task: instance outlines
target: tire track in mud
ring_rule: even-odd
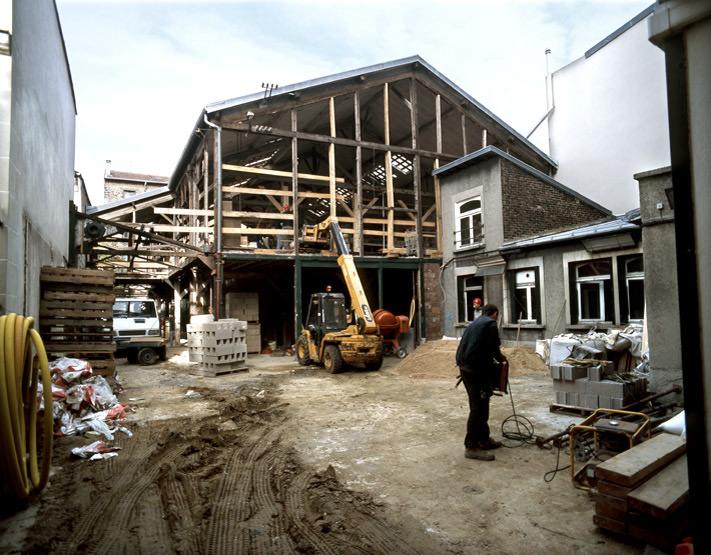
[[[262,432],[258,438],[249,446],[234,453],[225,467],[220,483],[216,491],[212,514],[208,528],[206,541],[209,553],[241,554],[251,552],[251,532],[246,523],[252,515],[250,501],[254,485],[254,474],[255,464],[271,447],[282,433],[280,423],[275,427]]]
[[[176,459],[185,448],[184,444],[180,444],[169,449],[162,453],[156,461],[152,462],[151,467],[143,472],[122,495],[116,506],[116,510],[110,513],[108,521],[103,526],[105,533],[98,539],[95,551],[99,555],[109,554],[115,552],[115,547],[120,541],[128,526],[132,512],[144,491],[156,482],[164,464]]]
[[[319,532],[312,528],[308,522],[308,517],[304,502],[304,492],[308,489],[308,485],[312,477],[312,472],[305,471],[298,475],[294,480],[286,496],[286,505],[287,511],[291,516],[292,521],[297,531],[304,539],[308,541],[317,553],[329,555],[340,555],[342,552],[331,546],[329,542],[324,540]]]
[[[159,479],[160,489],[165,510],[169,517],[169,525],[174,539],[173,543],[178,553],[201,553],[201,548],[199,530],[195,525],[193,510],[187,499],[197,499],[185,475],[178,476],[175,465],[171,464],[170,470],[167,476]]]
[[[183,445],[176,446],[160,455],[152,468],[144,472],[147,463],[159,446],[152,444],[141,450],[136,449],[134,458],[124,465],[118,476],[113,477],[110,494],[99,496],[84,512],[72,534],[71,539],[58,547],[57,553],[71,555],[80,550],[89,550],[95,552],[101,552],[100,546],[105,545],[106,535],[101,535],[97,538],[91,538],[99,533],[108,534],[114,541],[117,535],[123,533],[132,509],[138,496],[155,480],[160,470],[160,465],[168,458],[175,459],[183,448]],[[123,527],[117,530],[113,525],[118,520]]]

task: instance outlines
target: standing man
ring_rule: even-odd
[[[477,298],[474,298],[472,303],[473,313],[472,321],[476,320],[478,318],[482,315],[482,302],[481,298],[475,297]]]
[[[465,439],[465,458],[489,461],[496,459],[490,450],[501,447],[502,443],[490,437],[488,424],[489,414],[489,404],[497,378],[496,364],[508,361],[499,349],[501,344],[497,328],[498,308],[492,304],[487,304],[482,309],[482,315],[467,326],[456,353],[456,362],[460,370],[461,377],[467,392],[470,412],[467,423],[467,431]]]

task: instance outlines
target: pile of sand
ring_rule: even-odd
[[[405,358],[395,370],[399,374],[418,379],[457,378],[459,371],[455,363],[455,353],[459,344],[459,340],[436,340],[426,342]],[[545,373],[549,371],[543,360],[537,355],[533,349],[524,347],[516,348],[502,348],[502,352],[508,358],[510,365],[510,375],[519,375],[535,373]]]

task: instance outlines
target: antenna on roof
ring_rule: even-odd
[[[278,85],[277,84],[267,83],[263,82],[261,86],[264,90],[264,96],[263,98],[265,101],[271,98],[272,94],[274,90],[278,89]]]

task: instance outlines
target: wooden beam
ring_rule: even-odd
[[[427,225],[428,221],[427,223],[426,221],[429,217],[435,210],[436,209],[436,205],[434,204],[430,206],[430,207],[423,215],[422,217],[423,225]],[[433,222],[432,225],[436,225]]]
[[[392,172],[392,150],[387,150],[385,154],[386,192],[386,202],[388,207],[394,207],[393,177]],[[384,127],[385,142],[386,146],[390,144],[390,129],[389,106],[389,83],[385,83],[383,87],[383,105],[384,119],[383,123]],[[387,229],[387,240],[386,244],[388,249],[394,248],[394,214],[391,209],[387,215],[388,220]]]
[[[251,128],[246,124],[235,124],[233,125],[225,125],[224,129],[235,131],[248,133],[292,138],[295,137],[301,140],[346,146],[354,148],[360,146],[365,149],[385,152],[389,150],[394,153],[409,155],[419,154],[423,157],[433,159],[439,156],[440,158],[450,160],[458,159],[461,156],[419,149],[414,153],[411,148],[394,145],[385,145],[380,143],[368,141],[358,141],[341,137],[332,137],[325,135],[301,132],[294,132],[271,127],[257,127]]]
[[[351,216],[355,215],[354,214],[353,212],[346,202],[345,203],[342,198],[337,201],[340,206],[342,206],[345,211]]]
[[[400,199],[398,199],[397,202],[401,207],[406,209],[410,212],[405,213],[412,221],[414,224],[417,220],[417,219],[415,215],[413,215],[406,203]]]
[[[414,198],[416,214],[416,236],[417,238],[416,253],[418,257],[422,257],[422,252],[424,247],[422,239],[423,237],[422,214],[422,200],[421,179],[420,156],[415,153],[413,161],[413,184],[415,193]],[[415,79],[411,77],[410,82],[411,125],[412,143],[413,150],[417,150],[418,144],[418,131],[419,127],[418,118],[418,110],[417,83]]]
[[[386,218],[363,218],[363,223],[367,224],[386,225],[388,221]],[[394,225],[401,226],[412,227],[415,222],[411,220],[394,219]],[[355,217],[347,216],[339,216],[337,220],[349,223],[354,223],[356,219]],[[432,222],[424,222],[423,224],[424,226],[434,228],[436,223]]]
[[[372,199],[361,209],[361,214],[364,215],[368,212],[367,211],[379,200],[377,197]]]
[[[468,153],[468,149],[466,131],[466,116],[463,112],[461,115],[461,123],[462,141],[462,145],[463,155],[466,155]]]
[[[483,148],[487,146],[487,138],[488,140],[487,133],[487,129],[483,127],[481,136],[482,148]]]
[[[280,195],[284,192],[280,190],[231,186],[223,186],[222,191],[228,193],[247,194],[262,195],[266,196],[273,195]],[[307,198],[330,199],[330,193],[319,193],[308,191],[302,191],[298,193],[298,198]],[[343,198],[343,195],[335,195],[338,197]]]
[[[213,228],[210,227],[179,225],[157,224],[128,223],[124,225],[132,226],[148,228],[156,232],[183,233],[213,233]]]
[[[440,180],[436,175],[434,179],[435,204],[436,210],[437,238],[437,250],[442,253],[442,218],[441,199]],[[436,94],[435,99],[436,129],[436,150],[441,153],[442,149],[442,129],[441,98],[440,94]],[[440,168],[440,158],[436,156],[434,163],[434,169]]]
[[[236,172],[243,173],[261,175],[274,177],[278,177],[291,181],[292,177],[292,172],[283,171],[264,168],[260,168],[236,165],[228,164],[223,164],[223,169]],[[318,182],[330,182],[330,176],[317,175],[313,174],[300,174],[298,176],[299,180],[305,182],[313,181]],[[334,176],[335,182],[340,183],[344,183],[345,179]]]
[[[202,216],[211,216],[213,213],[213,211],[209,210],[182,208],[154,207],[153,210],[155,214],[170,214],[179,215]]]
[[[329,186],[330,200],[329,198],[330,210],[330,214],[331,218],[336,218],[337,206],[336,194],[335,143],[329,143],[328,148]],[[335,101],[333,97],[329,97],[329,119],[330,137],[336,137],[335,106]]]
[[[362,172],[362,150],[360,144],[357,145],[355,156],[356,188],[355,203],[354,208],[357,215],[354,224],[355,233],[354,238],[354,251],[358,253],[363,253],[363,236],[362,232],[363,228],[362,216],[363,212],[360,208],[363,203]],[[359,144],[362,138],[361,133],[360,98],[358,91],[354,91],[354,125],[355,139]]]
[[[292,136],[291,143],[292,184],[292,215],[293,223],[292,227],[294,256],[298,256],[299,252],[298,234],[300,225],[298,208],[299,200],[298,196],[299,190],[298,155],[298,139]],[[298,112],[294,109],[290,110],[291,131],[295,133],[298,132]],[[296,328],[298,332],[298,324]]]
[[[258,212],[242,211],[223,211],[223,216],[229,218],[261,219],[267,219],[293,221],[295,215],[288,213]]]
[[[292,229],[273,228],[223,228],[223,234],[246,235],[292,235],[293,231]]]

